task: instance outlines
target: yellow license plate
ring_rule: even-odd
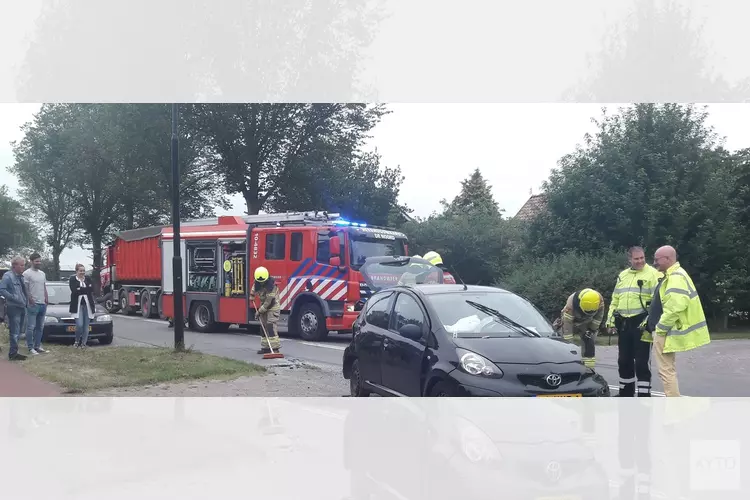
[[[539,394],[541,395],[537,395],[537,397],[582,397],[582,394]],[[550,497],[550,499],[555,498],[559,498],[557,497]],[[562,498],[566,499],[569,497],[559,497]]]
[[[74,326],[69,326],[68,328],[67,326],[67,331],[70,332],[74,332],[76,331],[76,327]],[[89,332],[93,331],[92,330],[92,328],[90,325],[89,327]]]

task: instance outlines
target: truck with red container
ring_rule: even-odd
[[[331,332],[348,333],[371,289],[360,271],[367,257],[382,256],[404,257],[408,255],[408,241],[404,234],[393,230],[345,220],[340,215],[323,212],[297,212],[246,216],[228,216],[181,223],[180,249],[183,260],[183,306],[190,328],[202,332],[226,331],[230,325],[257,324],[254,305],[247,300],[254,270],[260,266],[266,267],[278,286],[281,309],[280,326],[306,340],[321,340]],[[104,304],[110,312],[139,313],[146,317],[172,318],[174,313],[172,262],[175,241],[171,226],[160,226],[120,232],[107,250],[105,267],[102,271],[102,289],[105,294]]]

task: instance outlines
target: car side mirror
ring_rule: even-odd
[[[420,326],[412,324],[407,324],[402,326],[399,330],[399,334],[404,337],[416,341],[422,339],[422,329]]]

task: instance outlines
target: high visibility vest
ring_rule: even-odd
[[[659,294],[662,304],[663,310],[655,329],[654,335],[666,335],[664,353],[687,351],[710,343],[710,336],[701,302],[692,280],[685,270],[677,262],[666,271],[664,281],[659,288]]]
[[[634,317],[648,312],[648,307],[658,286],[659,279],[664,275],[646,263],[643,269],[639,270],[628,268],[619,274],[612,296],[607,322],[607,327],[615,327],[614,318],[615,312],[625,318]]]

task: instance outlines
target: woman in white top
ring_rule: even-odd
[[[77,264],[75,268],[76,274],[70,278],[69,283],[71,294],[71,298],[69,311],[76,320],[76,327],[74,347],[82,348],[86,348],[88,340],[90,320],[93,319],[95,311],[95,303],[93,297],[93,285],[91,279],[85,275],[85,268],[83,264]]]

